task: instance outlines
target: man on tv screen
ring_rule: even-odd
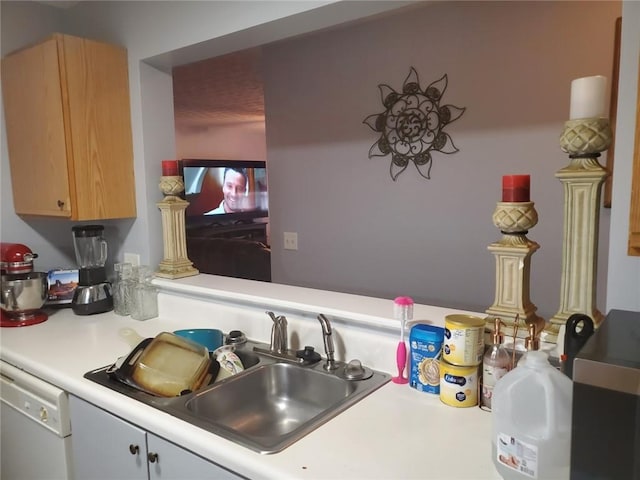
[[[239,212],[243,210],[247,188],[247,174],[245,168],[233,168],[227,167],[224,172],[222,190],[223,194],[223,198],[218,207],[205,213],[205,215],[212,215]]]

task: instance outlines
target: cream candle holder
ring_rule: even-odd
[[[496,270],[495,299],[493,305],[485,311],[489,316],[487,320],[487,328],[492,329],[495,318],[500,318],[504,324],[503,335],[512,337],[517,326],[517,338],[525,338],[528,334],[528,326],[533,323],[538,333],[543,330],[546,321],[536,314],[537,307],[530,301],[530,261],[533,254],[539,248],[539,244],[527,238],[527,232],[537,224],[538,218],[533,202],[498,202],[493,215],[493,224],[499,228],[503,235],[501,239],[489,245],[488,249],[494,255],[496,262]]]
[[[569,154],[569,164],[554,174],[564,185],[564,226],[562,272],[559,310],[551,319],[542,336],[554,341],[557,336],[560,326],[565,324],[570,315],[576,313],[585,314],[592,318],[596,327],[600,325],[605,316],[596,308],[597,259],[598,247],[600,202],[602,186],[609,173],[597,160],[601,153],[611,145],[612,133],[608,119],[604,118],[586,118],[567,121],[560,137],[560,146],[563,151]]]
[[[160,277],[174,279],[196,275],[200,273],[194,266],[187,256],[186,243],[185,210],[189,203],[178,196],[184,189],[183,179],[179,176],[162,176],[160,179],[159,188],[165,196],[163,200],[156,204],[161,211],[162,218],[164,257],[154,275]]]

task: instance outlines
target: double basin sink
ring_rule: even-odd
[[[202,388],[197,391],[176,397],[158,397],[136,390],[109,377],[103,369],[87,373],[85,377],[208,431],[263,454],[279,452],[328,421],[389,381],[390,375],[356,366],[360,374],[350,375],[353,365],[337,362],[332,370],[326,370],[324,361],[308,362],[280,357],[268,353],[268,346],[249,342],[235,352],[244,364],[244,371]]]

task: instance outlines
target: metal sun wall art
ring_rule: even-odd
[[[447,75],[430,84],[425,90],[421,90],[417,72],[412,66],[410,72],[404,82],[401,94],[385,84],[379,85],[383,105],[386,109],[384,112],[368,116],[363,122],[375,131],[381,134],[379,139],[373,144],[369,151],[369,158],[391,155],[390,175],[394,182],[412,161],[422,177],[429,179],[432,162],[432,151],[438,151],[445,154],[450,154],[458,151],[449,134],[444,131],[444,127],[459,118],[466,109],[450,105],[439,105],[448,83]]]

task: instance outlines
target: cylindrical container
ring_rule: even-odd
[[[133,265],[130,263],[114,263],[114,269],[116,273],[116,277],[112,285],[112,289],[114,309],[114,313],[119,315],[126,316],[131,314],[132,301],[133,291],[135,284],[133,277]]]
[[[444,334],[444,329],[440,327],[421,324],[417,324],[412,327],[410,334],[410,372],[409,379],[411,387],[415,388],[419,391],[435,394],[440,394],[440,364]]]
[[[524,354],[527,362],[522,362],[498,381],[493,391],[492,406],[492,452],[493,462],[499,474],[505,479],[524,480],[533,478],[544,479],[570,479],[572,399],[572,383],[570,379],[555,368],[549,363],[547,353],[540,351],[530,351]]]
[[[445,316],[445,325],[443,355],[443,359],[452,365],[465,366],[475,366],[481,363],[484,352],[484,330],[485,320],[479,317],[462,314],[452,314]]]
[[[131,318],[137,320],[147,320],[158,316],[158,299],[157,301],[158,291],[151,283],[152,273],[148,266],[144,265],[137,267],[137,282],[133,288],[132,294],[131,313]]]
[[[478,366],[455,366],[444,361],[440,363],[440,398],[443,403],[455,407],[472,407],[478,405]]]

